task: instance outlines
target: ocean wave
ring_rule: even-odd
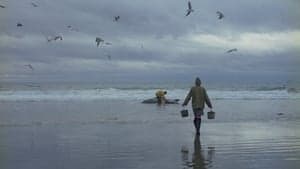
[[[20,90],[0,91],[0,101],[19,101],[17,100],[26,101],[31,101],[60,100],[99,100],[108,99],[127,100],[131,100],[142,101],[142,100],[154,97],[156,89],[129,89],[105,88],[98,88],[96,89],[79,89],[57,90]],[[276,90],[257,90],[253,91],[249,90],[207,90],[208,93],[211,99],[224,100],[240,99],[241,100],[250,100],[273,99],[300,99],[300,93],[291,93],[286,90],[282,90],[280,88]],[[168,91],[167,98],[178,99],[183,100],[188,93],[189,89],[173,89]]]
[[[259,87],[254,90],[259,91],[271,91],[282,90],[286,90],[286,87],[284,86],[277,86],[275,87]]]

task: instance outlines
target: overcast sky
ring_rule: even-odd
[[[187,0],[70,0],[0,0],[0,4],[6,7],[0,9],[0,81],[11,80],[26,81],[45,80],[49,81],[64,80],[71,80],[98,81],[110,79],[125,79],[134,81],[144,79],[188,79],[197,76],[204,77],[208,79],[279,79],[284,80],[299,77],[300,53],[300,0],[190,0],[194,11],[189,16],[185,16],[188,5]],[[63,40],[47,42],[47,36],[63,35]],[[95,40],[96,36],[113,45],[101,45],[97,47]],[[224,13],[225,17],[219,21],[216,11]],[[236,52],[226,53],[226,50],[237,48]],[[114,16],[120,16],[119,21],[114,21]],[[16,27],[17,23],[21,23],[23,27]],[[28,64],[32,64],[33,70],[29,68]],[[32,6],[32,1],[37,7]]]

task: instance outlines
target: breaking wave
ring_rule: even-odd
[[[99,100],[103,99],[132,100],[141,100],[150,98],[154,97],[154,93],[156,92],[156,89],[141,89],[127,88],[123,89],[117,88],[95,88],[91,89],[61,89],[57,90],[53,89],[43,89],[21,90],[10,90],[0,91],[0,101],[32,101],[59,100],[57,101],[66,100]],[[206,89],[211,99],[226,100],[232,100],[234,99],[245,100],[276,99],[300,99],[300,94],[296,92],[292,93],[282,88],[270,88],[262,90],[262,87],[258,90],[228,90]],[[184,99],[184,98],[188,92],[188,88],[176,88],[168,90],[168,98]]]

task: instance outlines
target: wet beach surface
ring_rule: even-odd
[[[231,111],[225,106],[216,106],[217,118],[213,120],[207,120],[205,115],[202,125],[200,138],[195,137],[191,117],[183,119],[179,116],[180,105],[176,105],[161,107],[124,102],[95,102],[20,102],[16,103],[6,102],[1,102],[0,151],[0,167],[4,169],[55,168],[133,168],[162,168],[166,169],[177,168],[285,168],[297,168],[300,164],[300,125],[297,105],[297,101],[271,101],[267,104],[261,101],[252,106],[244,102],[236,105],[244,106],[241,113],[236,109]],[[215,105],[223,105],[234,104],[233,101],[216,101]],[[283,112],[283,115],[276,115],[278,111]],[[224,115],[220,109],[228,113]],[[116,103],[121,106],[116,107]],[[266,113],[262,114],[259,110]]]

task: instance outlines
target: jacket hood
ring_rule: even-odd
[[[202,85],[201,84],[201,81],[199,77],[197,77],[195,81],[195,85],[198,86]]]

